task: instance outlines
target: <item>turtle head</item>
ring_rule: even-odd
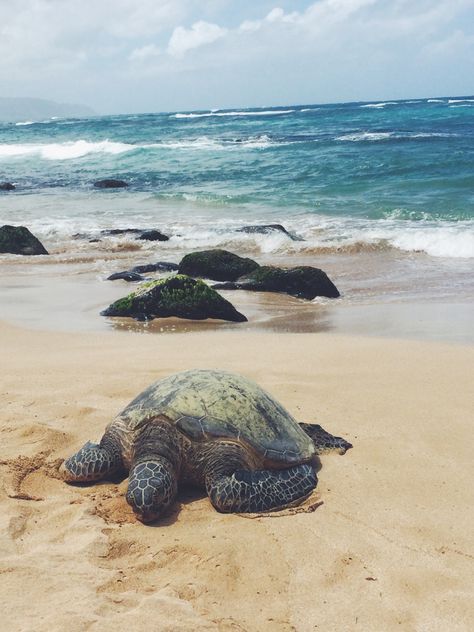
[[[177,489],[176,475],[170,462],[161,456],[155,459],[144,461],[134,465],[130,472],[129,483],[126,499],[140,521],[147,524],[155,521],[164,514],[174,499]]]

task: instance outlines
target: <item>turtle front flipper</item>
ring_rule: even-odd
[[[250,470],[240,469],[231,473],[214,475],[211,471],[206,478],[206,489],[212,504],[218,511],[226,513],[246,513],[263,512],[279,510],[302,502],[316,487],[317,481],[315,470],[313,465],[306,463],[285,469],[277,470]]]
[[[145,523],[153,522],[167,510],[175,498],[177,491],[177,476],[173,464],[164,457],[158,456],[142,461],[136,462],[130,472],[128,489],[126,498],[139,520]]]
[[[319,424],[299,423],[299,425],[302,429],[313,441],[316,450],[316,454],[320,455],[332,451],[338,451],[342,456],[349,449],[353,447],[352,444],[341,437],[335,436],[326,431]]]
[[[100,445],[89,442],[87,442],[78,452],[64,461],[60,468],[60,472],[64,480],[71,483],[78,482],[93,482],[104,478],[116,472],[122,465],[122,459],[120,450],[111,444],[104,445],[101,441]]]

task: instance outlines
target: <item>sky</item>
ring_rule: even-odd
[[[474,94],[474,0],[155,0],[0,0],[0,97],[35,97],[88,105],[98,113],[148,112],[410,98]]]

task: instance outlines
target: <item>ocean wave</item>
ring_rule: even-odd
[[[107,140],[98,142],[91,142],[84,140],[79,140],[62,143],[36,144],[0,144],[0,158],[7,158],[36,155],[48,160],[63,160],[80,158],[89,154],[95,153],[120,154],[129,151],[137,149],[137,146],[129,144],[111,141]]]
[[[391,243],[398,249],[411,252],[423,252],[433,257],[456,258],[474,258],[474,233],[471,231],[459,230],[459,227],[431,227],[406,231],[394,236]]]
[[[48,160],[64,160],[81,158],[90,154],[108,154],[117,155],[128,152],[143,150],[224,150],[244,148],[255,149],[264,149],[272,146],[290,144],[291,141],[275,140],[263,133],[262,135],[230,139],[217,139],[206,136],[188,139],[142,144],[135,144],[116,142],[107,140],[95,142],[80,140],[72,142],[41,144],[0,144],[0,159],[5,158],[36,156]]]
[[[250,148],[266,148],[274,145],[289,144],[284,142],[274,140],[265,134],[258,136],[252,136],[245,138],[223,139],[217,139],[204,136],[193,139],[187,139],[172,141],[165,141],[151,145],[146,145],[142,147],[150,147],[174,149],[201,149],[220,150],[224,149],[245,147]]]
[[[392,132],[357,132],[359,133],[354,133],[336,137],[335,140],[342,141],[358,142],[361,141],[373,141],[386,140],[392,137],[394,133]]]
[[[446,103],[445,100],[439,99],[428,99],[427,102],[430,103]]]
[[[365,141],[380,141],[392,139],[398,140],[407,139],[447,138],[458,135],[454,134],[441,132],[401,132],[394,131],[390,132],[358,132],[336,137],[335,140],[342,141],[358,142]]]
[[[397,105],[397,103],[395,102],[380,102],[378,103],[372,103],[360,105],[361,108],[383,108],[388,105]]]
[[[254,111],[232,111],[226,112],[216,111],[212,111],[204,113],[178,113],[174,114],[169,118],[183,119],[187,119],[211,117],[225,117],[248,116],[264,116],[286,114],[295,112],[294,108],[285,110],[276,110]]]
[[[322,109],[318,107],[316,108],[304,108],[299,111],[301,112],[308,112],[319,111]]]
[[[474,99],[468,98],[464,99],[450,99],[448,100],[448,104],[468,103],[474,103]]]
[[[28,121],[17,122],[16,121],[15,126],[27,126],[32,125],[36,123],[36,121],[26,120]]]

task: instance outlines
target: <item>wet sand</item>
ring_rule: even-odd
[[[68,631],[259,631],[430,630],[469,631],[474,627],[474,594],[472,416],[474,401],[472,386],[473,346],[342,336],[327,333],[282,335],[239,330],[148,336],[107,331],[80,333],[36,331],[0,324],[1,364],[0,426],[2,448],[0,506],[0,604],[4,630]],[[108,420],[151,382],[171,372],[192,367],[218,367],[243,373],[269,390],[300,420],[319,423],[355,444],[345,456],[323,456],[317,490],[300,508],[274,515],[245,517],[218,514],[202,494],[183,490],[170,516],[149,528],[135,521],[125,500],[126,481],[113,481],[90,487],[69,487],[57,478],[58,463],[89,439],[98,440]]]
[[[49,257],[3,257],[0,283],[0,320],[38,330],[104,332],[113,330],[146,333],[216,331],[240,331],[292,333],[312,333],[323,332],[464,343],[474,343],[474,291],[457,295],[445,289],[449,279],[430,279],[435,284],[420,291],[408,281],[401,285],[399,278],[407,261],[387,258],[387,254],[372,253],[336,261],[331,257],[321,261],[313,258],[294,258],[286,260],[258,258],[261,263],[279,265],[316,265],[327,271],[343,295],[337,299],[318,298],[308,301],[283,294],[220,290],[221,294],[248,318],[249,322],[236,324],[219,321],[190,321],[175,319],[161,319],[143,324],[130,319],[102,318],[99,313],[114,301],[137,288],[138,284],[121,280],[107,281],[107,276],[113,272],[129,269],[136,264],[166,259],[179,262],[181,255],[160,255],[127,250],[132,244],[117,240],[114,245],[119,249],[116,253],[101,250],[98,257],[72,250],[66,254],[56,254]],[[150,274],[149,278],[162,278],[166,275]]]

